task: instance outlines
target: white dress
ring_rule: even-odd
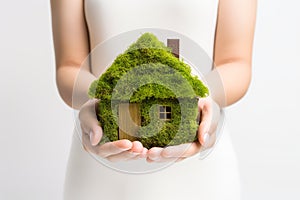
[[[203,160],[199,159],[199,154],[174,164],[163,167],[159,164],[148,163],[142,160],[118,164],[113,164],[108,167],[109,162],[100,162],[87,152],[83,150],[80,138],[81,133],[79,128],[74,129],[71,149],[67,167],[64,189],[64,199],[69,200],[154,200],[164,200],[169,199],[176,200],[185,199],[194,200],[198,199],[209,200],[240,200],[240,182],[236,158],[229,134],[225,126],[213,151]],[[90,36],[91,60],[92,72],[98,77],[103,71],[108,62],[112,62],[116,55],[123,52],[142,32],[150,31],[156,33],[160,38],[178,36],[183,35],[190,39],[203,48],[208,57],[212,58],[218,4],[218,0],[85,0],[85,12]],[[150,169],[151,173],[124,173],[124,171],[141,172],[146,168]],[[188,52],[188,48],[183,45],[181,50]],[[174,31],[179,34],[170,35]],[[110,49],[113,44],[114,50]],[[114,51],[116,47],[119,52]],[[126,36],[117,36],[121,34]]]

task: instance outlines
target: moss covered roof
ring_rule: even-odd
[[[148,98],[160,98],[164,99],[169,98],[192,98],[198,96],[203,97],[208,95],[208,88],[195,76],[191,75],[191,70],[190,66],[174,56],[171,50],[152,33],[144,33],[139,37],[137,41],[130,45],[126,51],[122,54],[118,55],[110,67],[96,80],[91,85],[88,93],[90,98],[93,98],[109,100],[113,99],[120,100],[130,100],[130,102],[138,102]]]

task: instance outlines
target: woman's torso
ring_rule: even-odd
[[[98,162],[83,150],[79,139],[81,134],[79,124],[77,129],[75,129],[68,164],[65,183],[64,198],[73,200],[92,199],[108,199],[112,200],[123,199],[129,200],[146,199],[209,199],[213,200],[222,199],[236,200],[239,196],[238,174],[235,156],[228,133],[224,132],[224,136],[210,156],[201,161],[197,155],[153,173],[139,175],[135,175],[118,172]],[[174,31],[187,37],[203,48],[209,58],[212,58],[218,6],[218,0],[85,0],[85,13],[90,37],[91,59],[91,70],[98,77],[104,69],[118,54],[123,52],[140,34],[125,34],[136,29],[141,31],[163,29],[168,31],[162,33],[170,33]],[[121,33],[130,38],[118,37]]]

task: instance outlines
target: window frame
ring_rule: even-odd
[[[166,121],[170,121],[172,118],[172,111],[171,106],[164,105],[160,105],[158,109],[158,115],[159,119]],[[169,115],[169,119],[168,117]]]

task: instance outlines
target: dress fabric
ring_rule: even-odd
[[[156,171],[138,174],[126,173],[111,168],[98,161],[83,149],[80,139],[80,128],[75,126],[73,135],[71,148],[65,176],[64,195],[65,200],[147,200],[178,200],[185,199],[194,200],[198,199],[209,200],[240,200],[240,181],[236,156],[231,141],[229,133],[225,125],[214,149],[205,159],[201,160],[199,154]],[[209,57],[212,58],[218,5],[218,0],[109,0],[85,0],[85,14],[90,36],[90,46],[92,50],[91,61],[92,72],[98,77],[103,71],[107,62],[111,62],[119,52],[109,53],[109,46],[105,51],[103,46],[97,47],[114,37],[121,53],[126,49],[128,45],[119,44],[117,35],[135,30],[139,30],[128,35],[132,43],[140,34],[135,34],[152,29],[154,33],[158,29],[171,30],[186,36],[202,47]],[[148,163],[144,161],[132,161],[132,165],[139,164],[153,166],[153,163]]]

